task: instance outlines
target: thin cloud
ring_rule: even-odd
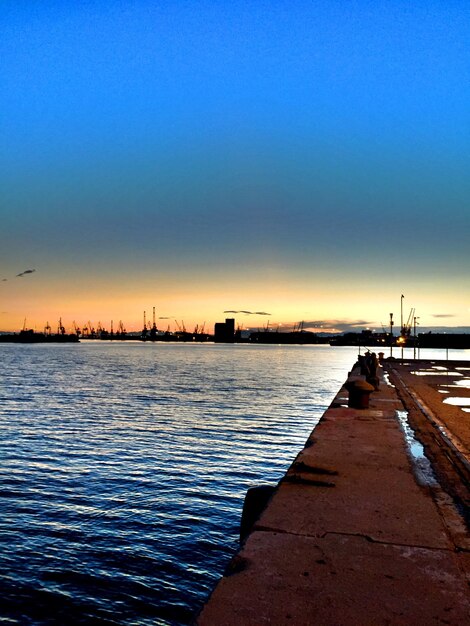
[[[159,318],[158,316],[158,319],[163,320],[173,319],[169,317],[160,316]]]
[[[349,321],[341,320],[315,320],[303,321],[302,327],[306,330],[311,329],[317,332],[356,332],[361,329],[377,326],[375,322],[364,320],[353,320]]]
[[[37,271],[35,270],[37,269],[28,269],[16,275],[16,277],[22,277],[26,275],[31,274]]]
[[[433,314],[432,317],[437,318],[451,318],[456,316],[453,314]]]
[[[256,312],[245,310],[225,310],[224,313],[234,313],[232,314],[241,313],[247,315],[260,315],[269,316],[272,314],[268,312],[258,311],[254,311]]]

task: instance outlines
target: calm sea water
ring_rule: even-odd
[[[0,415],[0,624],[190,624],[236,548],[244,495],[250,486],[275,483],[280,479],[347,375],[356,355],[356,348],[320,346],[181,345],[129,343],[83,342],[77,345],[0,345],[1,364]]]

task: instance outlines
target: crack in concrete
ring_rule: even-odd
[[[406,548],[413,548],[429,550],[435,550],[452,553],[470,553],[470,550],[463,548],[451,548],[418,544],[403,543],[391,541],[387,541],[376,539],[364,533],[350,533],[342,531],[325,531],[321,533],[298,533],[284,529],[259,525],[255,525],[252,532],[266,532],[289,535],[296,537],[303,537],[309,539],[323,539],[330,535],[361,538],[366,540],[367,542],[380,545],[401,547]]]
[[[287,471],[291,472],[308,473],[324,475],[333,476],[338,476],[338,471],[330,469],[321,467],[316,465],[312,465],[308,464],[303,461],[297,461],[292,464],[292,467]]]
[[[317,480],[300,476],[299,474],[294,473],[286,476],[280,481],[283,483],[289,483],[299,485],[318,487],[323,487],[332,488],[336,486],[335,483],[326,481]]]

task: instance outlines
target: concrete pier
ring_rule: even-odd
[[[348,408],[348,392],[343,387],[310,436],[305,446],[289,469],[237,555],[232,560],[197,620],[198,626],[282,625],[305,626],[309,625],[446,624],[457,625],[470,624],[469,580],[470,560],[470,542],[463,519],[455,507],[454,500],[436,481],[425,482],[416,471],[396,412],[406,410],[395,387],[387,383],[381,368],[379,390],[371,394],[369,409]]]

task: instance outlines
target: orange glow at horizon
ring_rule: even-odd
[[[13,332],[21,329],[26,317],[26,327],[41,331],[48,321],[54,330],[60,317],[66,329],[71,329],[73,321],[81,328],[90,321],[96,327],[99,321],[108,330],[112,319],[115,329],[121,320],[128,331],[140,331],[143,326],[143,312],[146,311],[147,321],[152,322],[152,312],[155,305],[157,328],[176,330],[175,320],[190,330],[205,323],[205,329],[212,333],[214,323],[233,316],[242,328],[262,328],[269,322],[270,328],[288,328],[304,320],[304,329],[316,332],[341,332],[337,324],[363,327],[388,328],[389,311],[394,311],[395,321],[399,324],[401,291],[395,283],[384,286],[381,278],[372,279],[358,291],[358,285],[347,276],[334,279],[327,277],[312,279],[301,275],[292,280],[284,275],[259,279],[256,273],[229,276],[225,285],[215,277],[203,276],[196,280],[176,275],[170,275],[157,281],[146,275],[139,280],[107,278],[104,274],[89,278],[81,276],[46,278],[39,273],[1,283],[0,330]],[[451,325],[470,325],[468,305],[458,291],[451,291],[451,280],[438,290],[436,283],[418,281],[407,289],[414,297],[406,296],[404,302],[405,319],[410,308],[415,306],[420,326]],[[247,315],[242,311],[264,312],[270,315]],[[446,301],[446,311],[442,310],[442,301]]]

